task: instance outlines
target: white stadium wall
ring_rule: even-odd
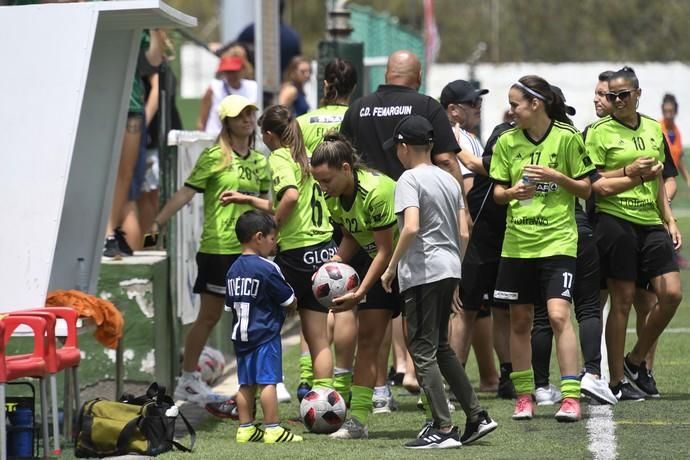
[[[668,92],[675,95],[679,104],[677,123],[684,137],[684,143],[687,147],[690,140],[690,66],[681,62],[658,63],[590,62],[553,64],[545,63],[516,63],[496,65],[488,64],[478,65],[475,70],[475,76],[483,88],[489,89],[490,93],[484,96],[482,112],[482,140],[486,141],[495,125],[501,122],[503,113],[508,107],[508,89],[520,77],[529,74],[536,74],[562,89],[566,97],[568,104],[576,108],[577,113],[573,118],[576,127],[582,130],[587,125],[596,120],[592,99],[599,72],[606,70],[616,70],[625,65],[633,67],[639,79],[642,92],[639,111],[656,119],[661,117],[660,105],[663,95]],[[456,79],[468,79],[469,71],[468,66],[463,64],[435,64],[431,70],[430,77],[427,81],[427,92],[430,96],[438,98],[444,85]]]

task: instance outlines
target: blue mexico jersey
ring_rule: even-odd
[[[251,351],[279,334],[286,315],[283,307],[290,305],[294,300],[294,293],[291,287],[286,281],[277,265],[270,261],[257,255],[241,255],[232,265],[226,274],[226,289],[225,310],[233,312],[232,338],[236,352],[240,354]]]

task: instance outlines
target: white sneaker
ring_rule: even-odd
[[[277,399],[279,403],[289,403],[291,400],[291,395],[282,381],[276,385],[276,389]]]
[[[586,395],[594,399],[598,402],[604,404],[616,404],[618,400],[611,390],[605,379],[599,378],[590,373],[585,373],[581,380],[581,392]]]
[[[561,393],[556,386],[550,383],[548,387],[541,387],[536,389],[535,394],[536,403],[540,406],[545,405],[553,405],[559,402],[562,398]]]
[[[208,403],[220,402],[228,400],[229,396],[214,393],[211,388],[202,381],[198,372],[195,372],[192,377],[180,377],[177,384],[173,395],[175,400],[180,400],[193,402],[203,407]]]
[[[375,414],[390,413],[397,410],[398,408],[397,404],[392,395],[388,396],[378,396],[374,395],[372,398],[373,406],[372,413]]]
[[[368,439],[368,430],[366,426],[362,424],[354,418],[349,418],[351,419],[346,420],[339,430],[329,435],[330,438],[335,439]]]

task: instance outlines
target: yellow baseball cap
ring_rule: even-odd
[[[222,100],[218,107],[218,114],[221,120],[227,117],[233,118],[237,116],[247,107],[251,107],[258,111],[258,107],[246,98],[239,95],[229,95]]]

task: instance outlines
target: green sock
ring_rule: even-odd
[[[425,415],[427,420],[433,420],[433,416],[431,408],[431,405],[430,405],[426,394],[423,389],[420,389],[421,400],[424,408]]]
[[[529,369],[521,371],[515,371],[511,372],[510,377],[515,387],[516,393],[518,396],[527,395],[531,395],[535,390],[534,377],[534,373],[531,367]]]
[[[351,406],[350,412],[352,417],[356,419],[363,424],[366,425],[372,406],[373,389],[357,385],[352,385],[351,389],[352,393]]]
[[[333,378],[323,378],[321,379],[313,379],[312,389],[313,388],[324,388],[333,389],[334,387],[333,382]]]
[[[309,353],[304,353],[299,357],[300,378],[300,382],[307,382],[311,387],[314,378],[311,357]]]
[[[574,376],[561,376],[561,393],[563,398],[571,398],[580,399],[580,381]]]
[[[352,385],[352,372],[348,370],[344,370],[336,369],[334,374],[333,385],[334,389],[346,400],[348,399],[349,395]]]

